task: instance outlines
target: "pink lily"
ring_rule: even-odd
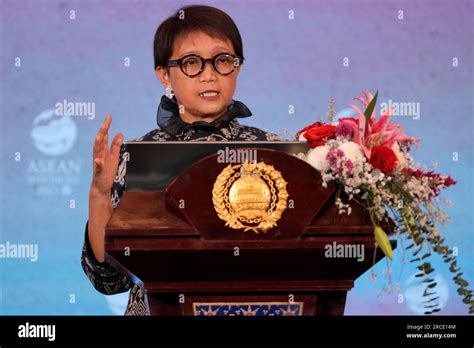
[[[403,146],[409,149],[409,144],[414,144],[418,147],[418,141],[414,138],[408,136],[404,134],[401,125],[397,124],[389,124],[389,120],[391,116],[391,110],[389,109],[385,114],[381,116],[379,120],[375,120],[375,109],[371,116],[370,120],[368,123],[363,111],[356,105],[350,105],[356,112],[358,116],[358,119],[352,118],[341,119],[340,122],[349,125],[353,131],[353,141],[359,145],[367,158],[370,159],[372,146],[385,146],[391,149],[395,142],[399,142]],[[369,91],[364,91],[364,96],[354,97],[366,108],[374,96]]]

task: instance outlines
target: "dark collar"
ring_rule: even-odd
[[[227,126],[229,122],[236,118],[243,118],[252,116],[251,111],[241,101],[232,100],[231,104],[228,107],[227,111],[224,115],[210,123],[203,121],[198,121],[191,123],[184,122],[179,116],[179,108],[176,101],[176,98],[170,99],[163,95],[157,111],[157,123],[160,128],[171,135],[175,135],[183,132],[191,128],[202,129],[213,131]]]

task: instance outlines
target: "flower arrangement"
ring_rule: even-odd
[[[368,213],[373,224],[376,243],[391,261],[393,257],[393,251],[388,236],[381,226],[383,222],[394,221],[399,233],[405,235],[411,243],[405,248],[413,251],[413,261],[418,263],[416,276],[424,284],[425,314],[431,314],[440,311],[436,294],[436,283],[429,275],[434,271],[428,259],[432,254],[437,253],[450,265],[449,270],[454,274],[453,279],[463,300],[469,307],[469,312],[474,313],[474,302],[472,298],[472,291],[467,288],[468,284],[457,264],[455,253],[445,244],[438,225],[445,225],[450,217],[442,211],[440,196],[441,190],[457,183],[449,176],[423,170],[419,164],[415,164],[410,154],[411,147],[420,145],[418,140],[405,134],[400,124],[390,123],[391,112],[389,108],[377,119],[374,111],[378,94],[373,95],[365,90],[363,96],[355,97],[365,108],[364,113],[358,105],[350,105],[358,117],[338,118],[337,122],[329,123],[318,121],[304,128],[295,135],[298,140],[308,142],[310,150],[305,154],[299,156],[321,172],[323,187],[333,182],[337,189],[335,202],[340,214],[351,214],[351,205],[341,200],[341,193],[345,192],[348,199],[362,205]]]

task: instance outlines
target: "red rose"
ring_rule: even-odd
[[[318,121],[310,125],[305,127],[301,130],[296,133],[296,139],[299,139],[300,135],[305,132],[309,130],[310,129],[319,127],[323,124],[322,123]]]
[[[321,125],[323,126],[313,128],[308,130],[304,133],[304,137],[306,138],[308,142],[310,147],[313,148],[324,145],[327,140],[335,137],[335,131],[336,127],[332,125]]]
[[[398,160],[393,150],[385,146],[376,146],[371,148],[371,153],[370,162],[373,167],[379,169],[386,174],[391,174],[398,165]]]

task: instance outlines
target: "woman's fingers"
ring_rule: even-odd
[[[94,173],[96,174],[101,174],[104,168],[104,161],[98,158],[94,159]]]
[[[119,158],[121,145],[123,144],[123,140],[124,138],[122,133],[117,133],[119,134],[116,134],[112,142],[110,151],[112,154],[114,159],[118,159]]]
[[[111,115],[108,113],[104,122],[105,126],[104,143],[104,147],[108,149],[108,133],[112,119]]]
[[[119,160],[121,146],[123,142],[124,137],[122,133],[116,134],[109,150],[108,143],[108,132],[112,119],[111,115],[107,114],[106,118],[102,124],[95,138],[93,154],[93,158],[94,176],[96,179],[100,178],[104,179],[104,173],[106,176],[111,169],[115,173]]]
[[[112,119],[110,114],[107,114],[106,118],[103,123],[102,123],[98,132],[96,135],[95,140],[93,151],[93,158],[96,158],[104,156],[103,155],[102,151],[104,150],[104,146],[107,146],[107,151],[108,149],[108,138],[107,133],[111,123]]]
[[[97,134],[96,133],[95,140],[93,150],[93,158],[96,158],[101,157],[103,149],[103,136],[101,131],[103,126],[101,126],[101,128]]]
[[[107,113],[106,118],[104,122],[104,123],[106,127],[106,132],[108,132],[110,125],[112,121],[112,117],[110,113]]]

